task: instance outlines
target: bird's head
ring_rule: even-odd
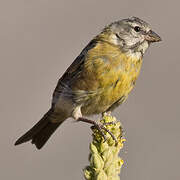
[[[111,23],[111,24],[105,27],[102,33],[105,34],[107,33],[108,35],[108,41],[109,41],[115,45],[116,45],[120,46],[122,50],[126,51],[137,52],[141,53],[142,56],[151,43],[161,41],[161,39],[159,35],[154,32],[151,28],[149,24],[142,20],[136,17],[130,17],[132,18],[125,19]]]

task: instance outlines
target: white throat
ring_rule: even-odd
[[[149,43],[147,41],[143,41],[143,43],[141,43],[138,47],[138,49],[137,47],[135,51],[135,49],[131,49],[128,51],[127,52],[127,56],[133,58],[139,59],[142,58],[149,46]]]

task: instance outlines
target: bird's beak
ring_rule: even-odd
[[[153,31],[151,30],[149,31],[148,32],[145,36],[145,39],[149,42],[157,42],[162,41],[161,37]]]

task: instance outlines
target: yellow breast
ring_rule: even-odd
[[[79,84],[83,85],[83,89],[89,92],[87,103],[82,107],[83,114],[94,114],[103,112],[107,109],[114,103],[123,96],[127,96],[132,89],[139,74],[140,68],[143,60],[129,56],[125,53],[122,53],[118,47],[105,42],[106,43],[99,43],[96,47],[89,51],[87,57],[81,79],[79,79]]]

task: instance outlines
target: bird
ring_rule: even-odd
[[[143,20],[137,17],[131,17],[115,21],[104,27],[102,31],[92,39],[77,57],[65,72],[59,80],[53,93],[51,107],[47,113],[41,118],[41,120],[15,142],[15,145],[17,145],[30,141],[35,145],[37,149],[41,149],[50,137],[65,120],[72,117],[76,122],[80,121],[92,124],[101,132],[104,130],[108,132],[112,137],[116,141],[112,133],[105,128],[104,124],[101,124],[93,120],[89,119],[89,116],[111,112],[125,101],[133,88],[139,75],[145,52],[152,43],[162,41],[161,37],[156,33],[154,32],[149,24]],[[106,138],[103,132],[102,134],[104,138]]]

